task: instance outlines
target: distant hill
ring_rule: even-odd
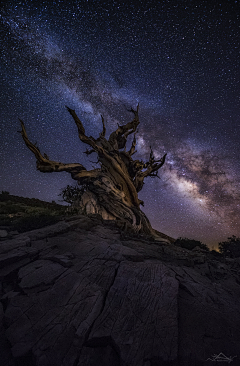
[[[4,202],[17,204],[21,204],[33,207],[34,206],[38,207],[57,208],[61,209],[66,206],[55,203],[57,202],[52,201],[51,203],[34,198],[30,198],[17,196],[6,193],[1,193],[0,196],[0,204]]]
[[[11,195],[7,192],[3,192],[0,195],[0,229],[4,229],[10,231],[18,231],[19,233],[43,227],[49,225],[53,224],[61,219],[62,215],[66,213],[66,206],[58,204],[54,202],[47,202],[34,198],[28,198]]]

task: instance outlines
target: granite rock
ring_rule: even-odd
[[[4,238],[7,237],[8,233],[6,230],[0,230],[0,238]]]
[[[220,261],[211,259],[208,254],[197,250],[191,251],[176,247],[168,242],[131,238],[123,239],[122,233],[117,227],[106,225],[96,217],[77,216],[57,224],[16,236],[11,240],[1,241],[0,252],[1,301],[0,306],[0,358],[3,366],[157,366],[161,365],[182,366],[197,366],[209,364],[208,358],[221,352],[228,356],[240,356],[240,296],[239,261]],[[232,365],[236,364],[238,358],[234,358]]]

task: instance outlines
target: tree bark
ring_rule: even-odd
[[[105,138],[106,130],[104,119],[102,116],[103,129],[97,139],[86,135],[83,125],[73,109],[67,108],[77,126],[80,140],[92,148],[86,151],[87,156],[96,151],[98,157],[98,161],[100,168],[87,171],[85,167],[81,164],[75,163],[66,164],[50,160],[46,154],[42,155],[38,147],[29,141],[23,121],[20,120],[22,128],[20,132],[27,146],[34,154],[37,160],[37,169],[42,172],[59,172],[64,171],[69,172],[74,180],[77,180],[80,185],[85,185],[87,188],[78,204],[81,211],[87,214],[100,214],[105,220],[117,220],[124,226],[131,229],[136,232],[149,235],[156,236],[156,234],[145,214],[141,210],[139,205],[144,203],[138,199],[138,192],[142,189],[145,177],[157,177],[158,170],[162,167],[165,161],[166,153],[160,160],[155,160],[152,149],[150,153],[149,161],[145,163],[140,160],[133,160],[132,156],[136,151],[136,135],[139,122],[139,115],[138,117],[139,105],[136,110],[130,110],[134,115],[133,120],[125,125],[118,126],[117,130],[111,133],[108,139]],[[126,145],[127,139],[131,133],[135,133],[130,150],[126,152]]]

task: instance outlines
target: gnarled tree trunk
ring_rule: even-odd
[[[42,172],[57,172],[66,171],[70,173],[73,179],[78,181],[82,185],[86,185],[87,189],[84,193],[79,204],[80,208],[87,214],[92,213],[99,213],[104,219],[111,220],[120,219],[127,227],[131,227],[134,231],[156,236],[156,234],[145,214],[141,210],[139,205],[144,203],[138,199],[138,192],[143,188],[144,180],[147,176],[156,177],[159,168],[164,164],[165,160],[166,154],[159,160],[155,160],[151,149],[149,161],[145,163],[139,160],[133,160],[132,156],[135,152],[137,128],[139,124],[139,115],[138,117],[139,105],[136,110],[130,110],[134,115],[133,120],[125,125],[118,126],[117,130],[110,134],[108,140],[105,136],[106,130],[103,116],[102,121],[103,129],[98,138],[89,137],[85,134],[85,130],[82,123],[76,114],[75,111],[67,107],[77,126],[80,140],[88,145],[92,148],[86,151],[87,156],[94,152],[98,153],[98,161],[100,168],[87,171],[83,165],[79,164],[66,164],[50,160],[46,154],[41,154],[39,149],[28,140],[24,124],[20,119],[22,128],[21,133],[24,140],[28,148],[35,154],[37,161],[37,169]],[[132,144],[130,150],[126,152],[126,143],[128,136],[134,132]]]

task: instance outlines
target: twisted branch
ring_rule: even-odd
[[[26,145],[34,154],[37,160],[37,170],[38,170],[45,173],[66,171],[70,173],[73,179],[78,179],[79,175],[80,172],[82,177],[83,175],[87,173],[86,168],[81,164],[77,163],[65,164],[63,163],[50,160],[48,156],[44,153],[44,155],[42,155],[38,147],[32,143],[31,142],[28,138],[25,127],[24,122],[20,119],[19,119],[21,124],[22,130],[18,132],[20,132]]]

